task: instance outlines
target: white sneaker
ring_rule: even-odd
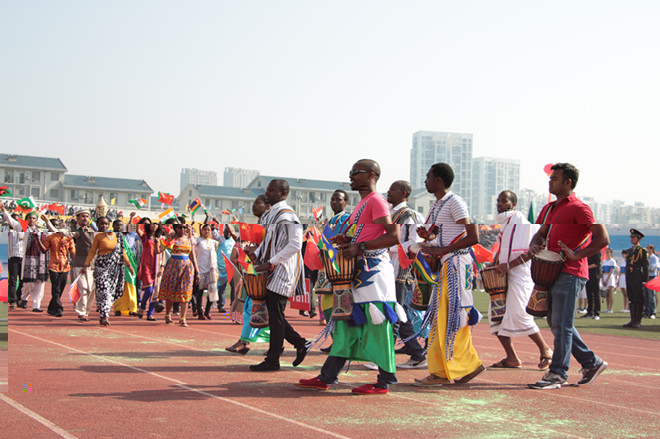
[[[630,313],[630,310],[626,309],[623,309],[619,312],[624,313]]]
[[[428,364],[426,359],[420,360],[413,360],[411,357],[410,359],[403,363],[396,364],[397,368],[406,369],[424,369],[428,367]]]
[[[652,319],[656,319],[656,315],[651,315],[650,318]]]
[[[613,313],[613,311],[611,310],[602,310],[601,313],[605,313],[610,314],[608,313]]]
[[[372,362],[367,362],[363,363],[363,366],[368,369],[373,370],[379,370],[378,365]]]
[[[577,311],[578,314],[585,314],[587,313],[587,309],[582,308],[578,308]]]

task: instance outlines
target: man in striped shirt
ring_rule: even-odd
[[[251,371],[275,371],[280,369],[280,360],[284,339],[296,347],[296,356],[292,366],[300,365],[306,354],[305,340],[293,329],[286,319],[284,313],[289,298],[296,294],[304,293],[304,273],[302,253],[303,227],[294,211],[286,202],[289,192],[289,185],[287,181],[275,178],[269,184],[266,190],[266,202],[272,206],[261,219],[266,228],[266,234],[263,241],[251,256],[253,260],[259,261],[259,265],[254,268],[258,271],[270,270],[267,285],[268,294],[266,298],[270,330],[270,343],[266,358],[262,363],[250,366]]]

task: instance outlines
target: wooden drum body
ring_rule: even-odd
[[[331,260],[322,252],[321,257],[325,271],[325,275],[332,285],[333,295],[333,303],[332,320],[349,320],[352,318],[353,298],[351,288],[352,282],[356,274],[355,265],[357,259],[345,257],[341,250],[337,252],[335,259],[339,272],[334,267]]]
[[[547,250],[543,250],[532,257],[531,271],[532,279],[535,284],[534,288],[526,309],[527,313],[536,317],[543,317],[547,316],[549,308],[549,291],[561,272],[563,261],[562,256],[558,253]]]
[[[427,309],[429,304],[434,285],[427,282],[419,272],[416,266],[414,269],[415,276],[417,280],[416,285],[413,291],[411,303],[410,305],[412,309],[423,311]],[[425,258],[429,267],[433,273],[437,273],[439,271],[440,263],[440,259],[434,256],[420,256]]]
[[[250,320],[250,326],[257,328],[267,327],[269,324],[268,313],[265,300],[268,293],[266,287],[269,271],[262,271],[254,274],[243,273],[243,281],[246,288],[246,293],[252,300],[252,304]]]
[[[491,301],[490,312],[491,322],[497,322],[502,321],[506,308],[506,292],[508,288],[507,279],[507,275],[497,272],[496,267],[487,267],[480,271],[482,282],[487,293],[489,293]]]

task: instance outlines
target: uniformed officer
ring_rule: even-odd
[[[641,327],[641,323],[644,304],[644,283],[648,281],[648,255],[646,249],[639,245],[644,234],[634,228],[630,230],[630,238],[632,246],[628,251],[626,259],[626,285],[628,296],[630,303],[630,311],[631,319],[629,323],[623,325],[623,327],[636,328]]]

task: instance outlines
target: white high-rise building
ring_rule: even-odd
[[[213,186],[217,185],[217,173],[214,171],[207,171],[191,168],[182,168],[180,176],[180,191],[183,191],[184,188],[189,185],[209,185]]]
[[[455,179],[450,189],[465,199],[472,215],[472,162],[473,140],[473,134],[424,131],[420,131],[413,134],[413,142],[410,159],[410,183],[414,189],[423,188],[426,174],[432,165],[439,162],[447,163],[454,169]]]
[[[488,224],[492,224],[497,213],[496,208],[497,195],[504,190],[510,190],[520,196],[519,190],[520,186],[520,162],[516,160],[488,157],[478,157],[473,160],[472,203],[471,215],[477,221]],[[520,209],[524,206],[517,206]]]
[[[223,177],[223,185],[226,187],[240,188],[244,188],[248,186],[260,173],[256,170],[245,169],[241,168],[225,167]]]

